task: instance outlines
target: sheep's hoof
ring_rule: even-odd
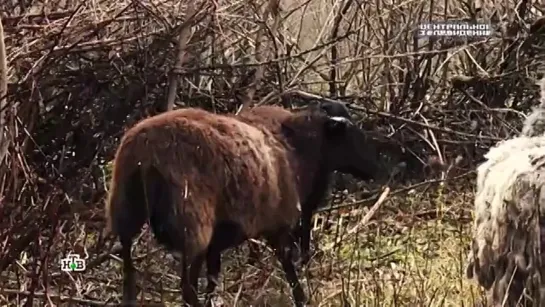
[[[220,296],[209,294],[206,298],[206,302],[205,306],[208,307],[217,307],[226,306],[224,301],[223,300]]]
[[[301,255],[298,258],[296,262],[298,266],[307,266],[309,263],[311,258],[310,253],[305,253]]]
[[[294,305],[297,307],[304,307],[308,304],[305,303],[307,300],[305,295],[304,292],[300,292],[302,293],[293,293],[295,294]]]
[[[211,295],[215,290],[218,287],[219,283],[218,276],[211,275],[207,275],[207,282],[206,291],[207,295]]]

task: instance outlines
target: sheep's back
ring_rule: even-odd
[[[282,191],[293,199],[282,199],[281,188],[287,185],[295,186],[288,164],[285,150],[271,134],[232,117],[214,114],[198,109],[180,109],[155,116],[142,121],[126,133],[122,146],[132,145],[137,150],[132,153],[141,156],[135,159],[156,166],[165,177],[178,187],[181,197],[193,205],[186,209],[194,209],[194,216],[207,209],[199,208],[205,204],[214,216],[216,222],[227,221],[243,225],[247,230],[274,228],[280,219],[287,224],[294,224],[298,216],[296,208],[296,194]],[[250,237],[256,234],[248,233]]]
[[[293,115],[293,113],[283,108],[275,106],[258,106],[253,108],[245,110],[237,115],[236,114],[236,118],[259,129],[268,131],[274,135],[275,135],[278,140],[282,142],[284,139],[282,135],[280,130],[282,122],[284,121]],[[285,143],[284,146],[288,146]]]

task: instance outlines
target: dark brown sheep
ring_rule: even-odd
[[[123,302],[134,302],[136,294],[130,247],[134,237],[148,217],[157,240],[169,250],[182,252],[182,290],[185,300],[192,305],[198,305],[196,293],[197,278],[202,262],[207,260],[209,283],[207,292],[213,291],[220,268],[220,255],[223,250],[241,243],[248,238],[264,237],[276,252],[292,288],[296,306],[303,306],[305,295],[297,278],[290,254],[292,239],[290,233],[299,219],[299,198],[308,200],[317,179],[323,173],[332,169],[350,169],[372,177],[376,164],[373,159],[354,159],[353,151],[363,156],[366,144],[356,142],[355,126],[344,118],[331,118],[320,112],[285,113],[278,117],[280,123],[276,129],[269,129],[262,116],[255,113],[239,117],[215,115],[201,110],[186,109],[166,113],[144,120],[129,130],[123,138],[116,156],[109,200],[106,207],[110,228],[119,237],[123,247],[124,271]]]
[[[302,208],[302,217],[295,236],[300,244],[301,254],[303,263],[306,263],[309,259],[311,223],[313,213],[322,203],[331,180],[331,174],[335,171],[351,174],[362,180],[375,179],[378,172],[378,153],[375,145],[367,138],[363,132],[354,125],[349,124],[350,129],[342,136],[346,138],[341,143],[344,147],[342,152],[336,152],[327,164],[323,164],[312,180],[312,185],[306,198],[301,198]],[[281,122],[295,114],[283,108],[274,106],[259,106],[239,113],[238,118],[253,125],[273,131],[278,136],[285,138],[281,131]],[[313,104],[306,110],[299,112],[323,112],[331,117],[340,117],[349,119],[350,115],[346,106],[342,103],[330,102],[319,102]],[[257,258],[258,245],[250,243],[250,261],[254,262]],[[304,156],[297,155],[303,159],[308,159]]]
[[[196,109],[184,109],[165,113],[143,120],[126,132],[116,153],[109,197],[106,207],[109,229],[120,238],[124,265],[123,304],[135,303],[136,297],[134,271],[130,251],[133,239],[148,218],[157,241],[171,251],[182,252],[182,289],[184,301],[193,306],[199,306],[196,292],[198,274],[208,251],[219,251],[239,244],[248,238],[264,236],[276,251],[293,291],[297,306],[303,306],[305,296],[290,258],[284,254],[286,242],[291,243],[290,232],[299,219],[300,210],[294,175],[285,148],[267,131],[258,129],[231,117],[217,115]]]

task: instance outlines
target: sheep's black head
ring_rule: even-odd
[[[311,112],[306,114],[298,114],[283,123],[282,128],[284,135],[290,139],[298,154],[302,156],[304,160],[309,161],[315,160],[321,167],[330,172],[335,171],[350,174],[362,180],[376,179],[379,171],[378,151],[373,141],[358,127],[347,118],[339,116],[328,116],[322,113]]]
[[[331,117],[341,117],[350,118],[350,113],[348,108],[346,104],[342,102],[330,101],[315,101],[309,104],[309,111],[314,112],[320,111]]]

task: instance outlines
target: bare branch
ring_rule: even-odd
[[[270,14],[274,20],[274,24],[272,29],[273,39],[275,38],[275,35],[278,28],[279,20],[280,5],[279,0],[269,0],[266,8],[263,15],[263,22],[260,27],[256,34],[255,45],[256,43],[255,52],[255,59],[257,63],[262,62],[261,59],[262,39],[265,35],[267,28],[267,21]],[[264,66],[262,65],[257,66],[253,76],[254,78],[253,82],[249,85],[248,90],[242,102],[242,106],[238,109],[237,114],[246,108],[251,107],[256,90],[257,87],[263,77],[264,71]],[[267,57],[268,59],[268,52]]]
[[[190,30],[193,23],[197,14],[202,8],[202,6],[198,11],[195,7],[195,3],[188,2],[187,7],[187,18],[180,27],[180,32],[177,45],[177,55],[175,64],[170,73],[168,93],[167,100],[166,104],[162,105],[160,109],[161,112],[169,111],[173,109],[176,97],[177,90],[179,79],[179,77],[183,70],[183,65],[185,61],[187,45],[190,38]]]
[[[0,165],[2,165],[9,146],[9,140],[7,128],[7,115],[8,111],[7,104],[7,61],[3,26],[1,16],[0,17]]]
[[[331,66],[329,74],[329,88],[331,97],[336,97],[337,93],[336,78],[337,80],[337,69],[338,55],[337,44],[331,44]],[[333,23],[333,27],[331,31],[330,40],[332,41],[337,40],[339,29],[344,16],[347,12],[351,6],[354,1],[352,0],[348,0],[342,5],[341,5],[334,19]]]

